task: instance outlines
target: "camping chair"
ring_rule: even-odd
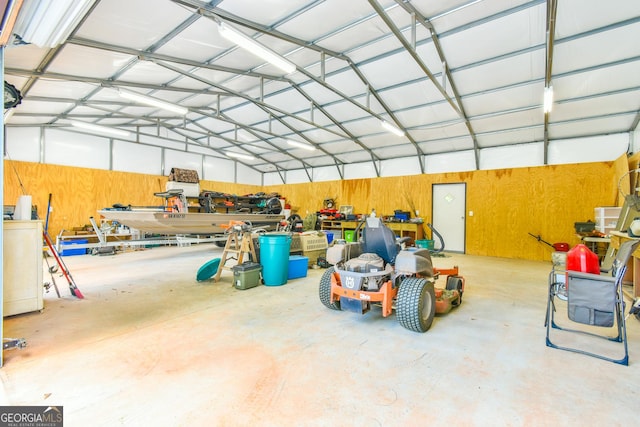
[[[598,358],[623,365],[628,365],[628,353],[622,284],[629,259],[640,242],[640,240],[631,240],[621,244],[611,269],[611,275],[593,274],[574,271],[567,271],[564,275],[552,270],[549,279],[549,292],[545,324],[546,328],[546,346],[554,348],[574,352]],[[577,333],[621,343],[624,348],[624,356],[620,358],[609,357],[601,352],[589,351],[579,348],[577,344],[572,347],[554,344],[549,336],[552,328],[560,331]],[[555,320],[554,315],[556,310],[555,303],[556,299],[567,301],[567,313],[569,320],[578,323],[589,326],[579,329],[572,329],[558,325]],[[615,325],[618,336],[610,337]],[[596,327],[607,328],[606,332],[598,332]],[[562,275],[565,279],[564,283],[558,280]]]

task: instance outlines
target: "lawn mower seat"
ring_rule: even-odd
[[[363,253],[374,253],[381,257],[387,263],[394,264],[396,256],[401,251],[401,245],[397,242],[396,237],[393,231],[383,224],[379,217],[367,217],[365,227],[362,235]]]

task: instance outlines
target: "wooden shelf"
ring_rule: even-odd
[[[385,222],[384,224],[393,231],[400,237],[411,237],[411,243],[414,244],[416,240],[420,240],[424,239],[423,223],[399,222]],[[321,222],[321,229],[326,231],[337,230],[341,231],[341,236],[344,237],[345,230],[355,230],[360,222],[354,221],[348,221],[326,220]]]

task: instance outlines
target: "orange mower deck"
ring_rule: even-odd
[[[393,310],[393,304],[396,298],[398,291],[398,287],[392,286],[392,282],[388,281],[383,284],[378,291],[350,290],[342,286],[340,276],[338,272],[334,272],[331,279],[331,303],[339,301],[341,296],[353,299],[370,302],[379,302],[382,308],[382,313],[383,317],[389,316]],[[455,306],[461,304],[461,293],[457,291],[435,288],[435,309],[436,314],[443,314],[449,312]],[[462,291],[464,291],[464,278],[458,275],[459,270],[457,265],[450,269],[442,269],[434,268],[434,274],[433,279],[437,280],[441,274],[447,277],[454,276],[462,280]]]

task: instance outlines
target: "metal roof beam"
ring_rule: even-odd
[[[271,109],[278,111],[279,109],[254,99],[244,94],[222,87],[216,83],[206,79],[187,73],[180,69],[171,65],[158,61],[156,64],[199,81],[204,82],[220,89],[225,90],[234,95],[244,99],[250,101],[255,105],[266,113],[270,115],[272,114]],[[277,116],[273,116],[276,120],[306,141],[317,149],[322,151],[329,156],[334,157],[319,146],[319,145],[295,129],[285,121]],[[275,149],[299,161],[304,165],[306,164],[302,159],[294,157],[286,151],[281,149],[274,145],[270,144]],[[289,116],[291,114],[282,111],[282,114]],[[290,116],[292,117],[298,119],[297,117]]]
[[[275,30],[275,26],[283,24],[283,20],[270,27],[264,26],[232,14],[224,10],[197,0],[171,0],[175,3],[196,9],[196,12],[213,19],[222,19],[229,22],[249,28],[257,32],[260,32],[285,41],[297,46],[307,48],[337,58],[346,59],[341,53],[323,48],[311,42],[291,36]],[[284,19],[290,19],[322,2],[317,1],[312,4],[304,7],[300,10],[294,13],[289,17]]]
[[[552,76],[553,55],[555,36],[555,32],[557,9],[557,0],[547,0],[546,36],[545,51],[545,79],[544,83],[545,87],[545,91],[550,87]],[[549,127],[549,121],[550,111],[544,111],[544,164],[548,165]]]
[[[463,119],[471,137],[474,145],[474,152],[476,169],[479,169],[479,158],[478,143],[472,126],[469,120],[454,80],[447,64],[447,61],[440,43],[439,38],[431,22],[418,11],[413,5],[402,0],[395,0],[399,5],[430,32],[431,38],[440,60],[443,65],[443,72],[449,82],[453,94],[459,109],[459,116]],[[417,53],[415,50],[415,42],[412,48],[417,58]]]

